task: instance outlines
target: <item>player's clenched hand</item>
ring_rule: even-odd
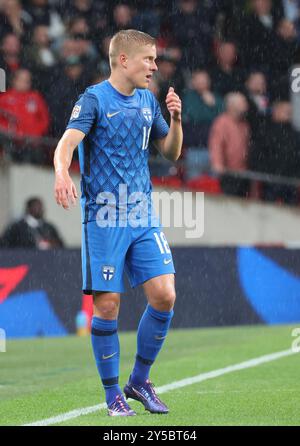
[[[182,108],[181,105],[181,101],[179,97],[175,92],[173,87],[170,87],[166,98],[166,104],[172,118],[176,120],[180,120],[181,118],[181,112]]]
[[[67,170],[57,170],[55,176],[55,198],[58,205],[62,205],[64,209],[69,209],[70,203],[76,205],[76,199],[78,196],[75,186]]]

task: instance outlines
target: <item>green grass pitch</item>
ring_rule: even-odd
[[[169,415],[153,415],[145,411],[142,405],[137,402],[131,402],[131,406],[137,412],[137,416],[128,418],[108,418],[105,409],[66,421],[57,425],[150,426],[253,425],[300,425],[300,382],[299,378],[300,352],[256,367],[237,371],[164,393],[161,397],[171,409]],[[104,402],[104,396],[93,359],[89,337],[70,337],[7,341],[7,353],[0,353],[0,425],[21,425],[52,417],[76,409],[95,405]],[[292,326],[248,326],[240,327],[183,330],[171,330],[160,355],[152,370],[151,380],[159,386],[238,363],[267,354],[289,349],[293,341]],[[134,333],[120,333],[121,352],[120,383],[124,385],[130,373],[134,358],[136,338]]]

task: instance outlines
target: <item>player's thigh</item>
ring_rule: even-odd
[[[130,243],[130,238],[125,228],[112,227],[102,228],[98,226],[96,222],[90,222],[83,224],[82,239],[82,262],[83,284],[83,289],[86,294],[91,294],[94,292],[106,292],[119,293],[124,291],[123,276],[126,252]]]
[[[143,288],[145,293],[147,297],[148,302],[151,306],[159,311],[171,311],[174,307],[176,296],[175,285],[175,281],[174,274],[165,274],[153,278],[147,281],[143,284]]]
[[[172,254],[164,234],[161,228],[145,228],[134,232],[135,238],[128,251],[126,258],[126,271],[128,275],[131,286],[134,287],[139,285],[157,276],[174,274],[175,270],[173,262]]]

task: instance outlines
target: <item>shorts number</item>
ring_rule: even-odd
[[[170,254],[171,252],[167,241],[165,236],[163,232],[160,232],[160,234],[154,232],[154,236],[155,238],[161,253],[162,254]]]

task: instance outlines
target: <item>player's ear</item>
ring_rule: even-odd
[[[120,54],[119,58],[121,65],[125,68],[127,68],[127,62],[128,58],[127,58],[126,54]]]

